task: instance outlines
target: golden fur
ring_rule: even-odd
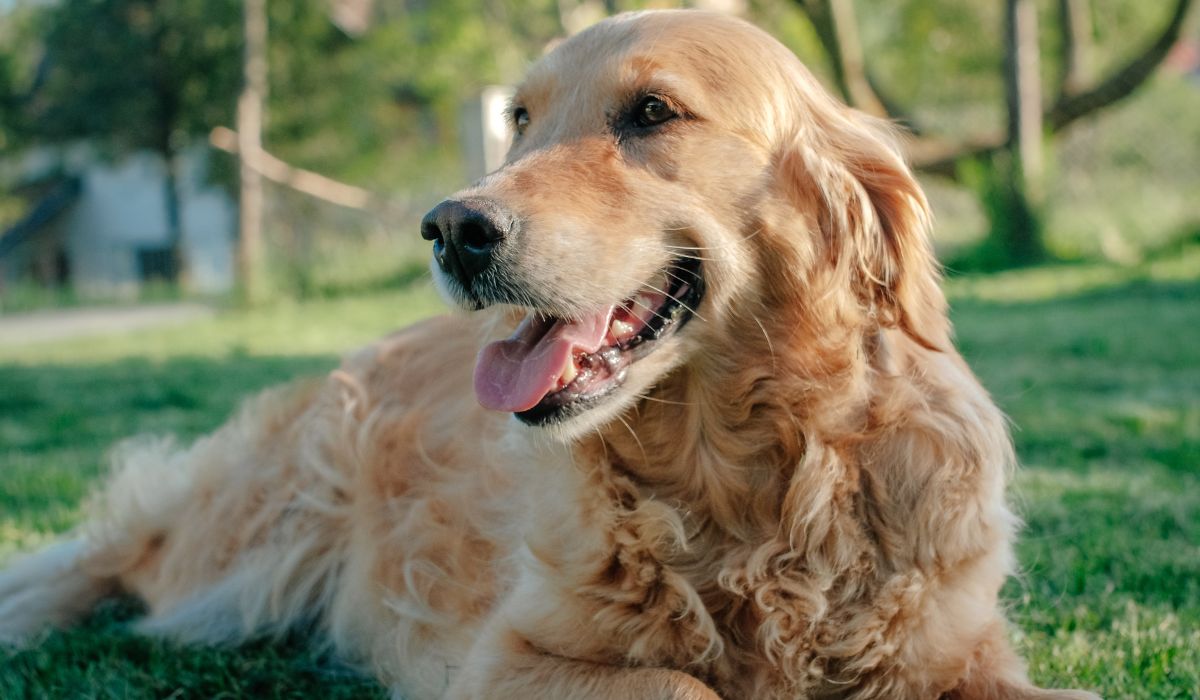
[[[26,559],[0,575],[0,638],[23,641],[47,625],[67,624],[105,594],[128,591],[150,606],[141,630],[191,642],[232,642],[308,624],[405,698],[957,698],[979,700],[1095,697],[1085,692],[1036,690],[1010,648],[997,593],[1013,566],[1010,544],[1017,524],[1003,497],[1013,457],[1003,417],[955,350],[928,238],[929,215],[923,194],[896,150],[889,127],[839,104],[782,45],[742,21],[693,11],[621,15],[571,38],[535,66],[516,97],[532,117],[504,167],[462,194],[499,200],[523,216],[520,279],[558,314],[615,302],[678,255],[701,257],[707,290],[697,318],[629,370],[629,378],[609,401],[557,428],[535,429],[476,405],[470,372],[482,343],[508,335],[518,314],[510,307],[424,321],[356,353],[327,378],[267,392],[249,402],[228,425],[183,450],[164,442],[127,445],[80,538]],[[617,140],[605,125],[615,109],[648,90],[669,97],[682,116],[652,138]]]

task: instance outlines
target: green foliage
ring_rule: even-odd
[[[1003,76],[1003,3],[959,2],[952,0],[858,0],[854,2],[873,84],[885,101],[899,104],[926,135],[952,143],[958,140],[999,142],[1006,128]],[[1109,257],[1133,259],[1138,237],[1115,228],[1104,216],[1119,212],[1122,226],[1143,231],[1149,227],[1136,213],[1142,208],[1129,201],[1147,190],[1128,181],[1114,195],[1132,206],[1104,207],[1111,199],[1093,196],[1082,206],[1058,207],[1054,201],[1042,202],[1043,191],[1053,192],[1058,182],[1036,183],[1029,189],[1005,153],[959,165],[964,182],[975,194],[990,227],[984,242],[965,259],[952,262],[973,269],[991,269],[1039,261],[1052,254],[1069,258],[1096,254],[1100,239]],[[1093,87],[1146,47],[1166,25],[1173,3],[1147,3],[1128,0],[1087,0],[1090,50],[1085,52],[1083,89]],[[1155,107],[1146,110],[1153,121],[1163,122],[1160,129],[1137,128],[1133,153],[1152,145],[1171,143],[1175,154],[1192,154],[1200,145],[1189,121],[1182,123],[1169,105],[1186,102],[1197,94],[1195,87],[1164,78],[1159,84],[1173,82],[1174,91],[1157,90]],[[1055,103],[1065,65],[1064,35],[1058,2],[1038,3],[1041,80],[1044,105]],[[1047,161],[1058,141],[1072,139],[1072,132],[1089,130],[1089,122],[1106,119],[1108,113],[1126,108],[1122,103],[1074,126],[1065,134],[1047,134]],[[1172,201],[1169,208],[1150,213],[1156,221],[1171,216],[1172,222],[1145,233],[1159,239],[1177,227],[1183,202]],[[1042,239],[1047,230],[1080,229],[1082,221],[1094,227],[1066,247]],[[1124,169],[1122,161],[1095,159],[1082,179],[1101,178]],[[1198,172],[1194,160],[1157,174],[1173,176],[1180,172],[1189,180]],[[1164,188],[1171,200],[1189,198],[1194,187],[1178,184]]]
[[[48,79],[29,108],[39,137],[53,141],[92,137],[120,149],[148,148],[166,154],[184,138],[205,132],[214,124],[228,121],[239,81],[240,4],[233,0],[176,0],[167,4],[145,0],[81,0],[52,5],[41,14],[41,32],[51,67]]]
[[[829,56],[824,50],[810,20],[798,8],[798,4],[793,0],[778,2],[774,0],[751,0],[751,18],[787,46],[817,75],[821,77],[826,85],[832,85],[832,69],[829,63]]]
[[[1128,265],[1200,227],[1200,210],[1195,199],[1200,187],[1200,119],[1190,119],[1183,115],[1200,115],[1200,85],[1182,75],[1164,74],[1149,82],[1138,96],[1116,106],[1066,134],[1055,146],[1057,167],[1048,183],[1048,245],[1055,256],[1066,259],[1091,259],[1105,257]]]
[[[1004,115],[1002,78],[999,69],[1002,57],[1002,3],[960,2],[953,0],[859,0],[855,4],[862,27],[864,47],[884,93],[899,98],[917,120],[935,133],[950,136],[963,136],[984,130],[1002,128]]]
[[[23,104],[38,78],[38,64],[40,60],[40,52],[37,48],[35,20],[37,16],[33,8],[22,3],[6,10],[0,7],[0,154],[14,151],[22,146],[29,133],[27,117],[23,110]]]
[[[16,135],[13,131],[18,117],[18,91],[12,57],[6,54],[0,54],[0,149],[7,150],[16,140]]]
[[[318,296],[346,288],[376,286],[396,273],[382,264],[389,248],[411,238],[411,216],[464,183],[458,156],[460,103],[486,84],[515,82],[551,41],[563,34],[563,14],[576,3],[551,0],[414,2],[378,0],[366,31],[348,34],[331,21],[329,0],[269,1],[269,85],[265,140],[268,150],[293,164],[366,187],[396,200],[402,215],[353,214],[268,184],[267,248],[278,295]],[[0,151],[7,155],[25,147],[88,135],[114,152],[165,141],[180,146],[201,140],[213,126],[231,125],[241,80],[241,4],[236,0],[83,0],[67,2],[12,0],[0,10]],[[1108,258],[1128,263],[1197,226],[1194,192],[1200,187],[1200,169],[1193,154],[1200,148],[1200,120],[1184,118],[1200,109],[1200,91],[1180,76],[1162,75],[1136,97],[1074,126],[1051,147],[1059,162],[1046,185],[1046,206],[1029,208],[1003,165],[968,164],[963,172],[974,202],[964,218],[938,211],[944,229],[986,220],[991,231],[981,247],[950,263],[965,269],[992,269],[1036,257],[1005,248],[1018,221],[1045,232],[1048,255],[1061,259]],[[883,93],[908,106],[930,133],[954,138],[1002,129],[1001,4],[947,0],[854,0],[867,57]],[[1167,5],[1124,0],[1091,0],[1096,77],[1137,51],[1165,20]],[[828,61],[796,0],[751,0],[748,17],[778,36],[820,74]],[[1055,2],[1041,7],[1043,77],[1048,99],[1062,69]],[[235,182],[234,158],[218,153],[212,178],[227,184]],[[26,202],[0,194],[0,225],[26,210]],[[613,0],[603,7],[624,10],[655,4],[640,0]],[[175,122],[163,121],[174,104]],[[975,232],[953,231],[960,240]]]

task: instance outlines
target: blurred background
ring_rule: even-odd
[[[106,471],[106,455],[114,443],[136,433],[172,435],[184,443],[221,425],[243,397],[263,387],[336,367],[339,354],[444,308],[431,288],[418,220],[431,205],[496,165],[507,139],[498,112],[528,65],[557,41],[614,12],[673,3],[604,0],[0,0],[0,559],[45,544],[80,523],[84,498]],[[1041,685],[1091,688],[1110,698],[1200,698],[1200,80],[1200,0],[697,0],[689,5],[744,15],[789,45],[843,100],[902,125],[908,153],[930,196],[959,348],[1011,420],[1020,461],[1010,498],[1027,524],[1016,548],[1022,572],[1003,591],[1015,642]],[[104,608],[81,629],[52,635],[31,650],[0,650],[0,698],[385,697],[380,688],[295,640],[228,649],[180,649],[129,632],[137,608],[119,603]]]
[[[678,3],[586,0],[477,1],[465,0],[246,0],[0,0],[0,310],[169,296],[232,299],[306,298],[411,282],[421,253],[415,223],[428,206],[496,164],[505,136],[499,116],[509,86],[554,42],[613,12]],[[1200,222],[1200,36],[1186,0],[976,0],[706,0],[690,4],[744,16],[772,31],[850,103],[903,124],[912,136],[909,155],[925,180],[938,215],[938,246],[952,270],[987,270],[1054,260],[1101,259],[1131,265],[1196,235]]]

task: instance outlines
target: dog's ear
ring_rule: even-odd
[[[845,274],[868,313],[874,315],[882,325],[899,328],[916,342],[932,350],[948,346],[948,325],[945,319],[945,301],[939,285],[939,268],[930,243],[931,215],[923,191],[901,156],[891,125],[836,103],[810,112],[790,143],[779,155],[780,179],[791,200],[820,232],[822,247],[836,268]]]

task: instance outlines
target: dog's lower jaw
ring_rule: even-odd
[[[586,311],[557,316],[537,307],[528,309],[510,338],[487,343],[478,354],[474,376],[476,394],[481,404],[492,410],[513,412],[519,421],[534,427],[556,427],[591,417],[583,423],[594,427],[609,420],[629,405],[630,397],[648,389],[673,366],[670,353],[681,333],[693,320],[704,298],[705,284],[699,260],[678,258],[620,303],[590,307]]]
[[[654,395],[665,382],[673,381],[683,368],[689,354],[689,347],[693,344],[689,338],[677,336],[662,340],[663,344],[653,354],[626,368],[624,380],[586,409],[558,421],[530,424],[514,415],[513,422],[525,431],[546,436],[557,443],[573,444],[587,437],[617,431],[637,438],[636,418],[631,415],[635,407],[646,401],[655,401]]]

